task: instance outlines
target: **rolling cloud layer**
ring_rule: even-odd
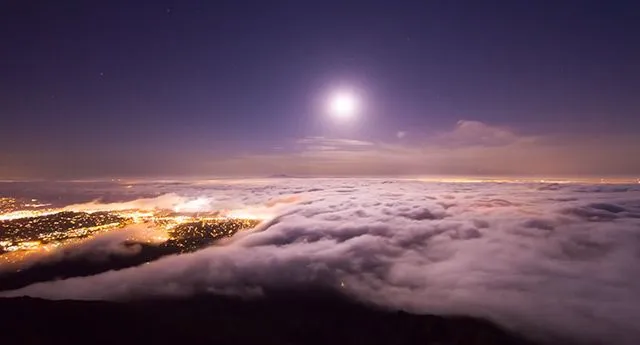
[[[27,295],[55,299],[124,299],[154,296],[184,296],[204,292],[257,295],[265,288],[311,285],[332,287],[361,300],[392,308],[399,308],[420,313],[464,314],[490,319],[506,327],[529,334],[603,343],[635,344],[640,337],[636,324],[640,315],[640,185],[601,185],[522,183],[440,183],[405,180],[307,179],[275,179],[258,181],[206,181],[180,184],[150,183],[135,184],[120,201],[151,208],[156,201],[161,208],[172,200],[206,200],[202,207],[212,210],[244,208],[248,212],[272,215],[271,219],[254,230],[239,234],[231,241],[190,254],[167,257],[142,266],[85,277],[34,284],[19,290],[3,292],[3,296]],[[145,200],[131,201],[135,195],[146,196]],[[158,191],[164,195],[147,198]]]

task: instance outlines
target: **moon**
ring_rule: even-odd
[[[358,98],[353,93],[346,91],[339,91],[332,95],[329,101],[329,111],[333,117],[338,119],[345,120],[353,118],[356,114],[358,110],[359,106]]]

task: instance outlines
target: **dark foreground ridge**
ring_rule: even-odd
[[[123,302],[69,301],[52,301],[28,298],[0,299],[0,313],[3,344],[59,344],[92,343],[107,344],[258,344],[262,345],[311,344],[458,344],[500,344],[523,345],[532,343],[507,332],[488,322],[466,317],[441,317],[380,310],[350,301],[338,294],[325,292],[286,292],[268,293],[269,297],[244,300],[239,298],[208,296],[186,299],[147,300]]]

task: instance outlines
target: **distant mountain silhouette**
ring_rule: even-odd
[[[274,174],[267,177],[270,178],[296,178],[296,176],[294,176],[286,174]]]

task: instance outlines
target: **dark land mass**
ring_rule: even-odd
[[[436,344],[442,345],[481,344],[501,344],[524,345],[533,343],[485,321],[466,317],[445,317],[409,314],[404,312],[383,310],[357,303],[335,292],[311,290],[266,292],[265,296],[248,300],[235,297],[202,296],[185,299],[161,299],[120,302],[74,301],[52,301],[28,298],[0,299],[0,321],[3,344],[78,344],[83,343],[106,344],[247,344],[273,345],[300,344]]]
[[[89,276],[112,270],[117,270],[140,265],[153,261],[167,255],[175,254],[183,252],[180,248],[173,246],[168,246],[162,245],[158,246],[138,243],[130,243],[124,245],[135,246],[139,246],[139,250],[136,254],[130,255],[109,254],[98,258],[91,256],[91,253],[66,256],[54,261],[44,261],[24,269],[17,271],[0,273],[0,291],[5,290],[17,289],[34,283],[58,279],[64,279],[74,277]]]
[[[268,176],[267,178],[276,178],[274,179],[281,178],[296,178],[298,177],[287,174],[282,173],[280,174],[273,174]]]

